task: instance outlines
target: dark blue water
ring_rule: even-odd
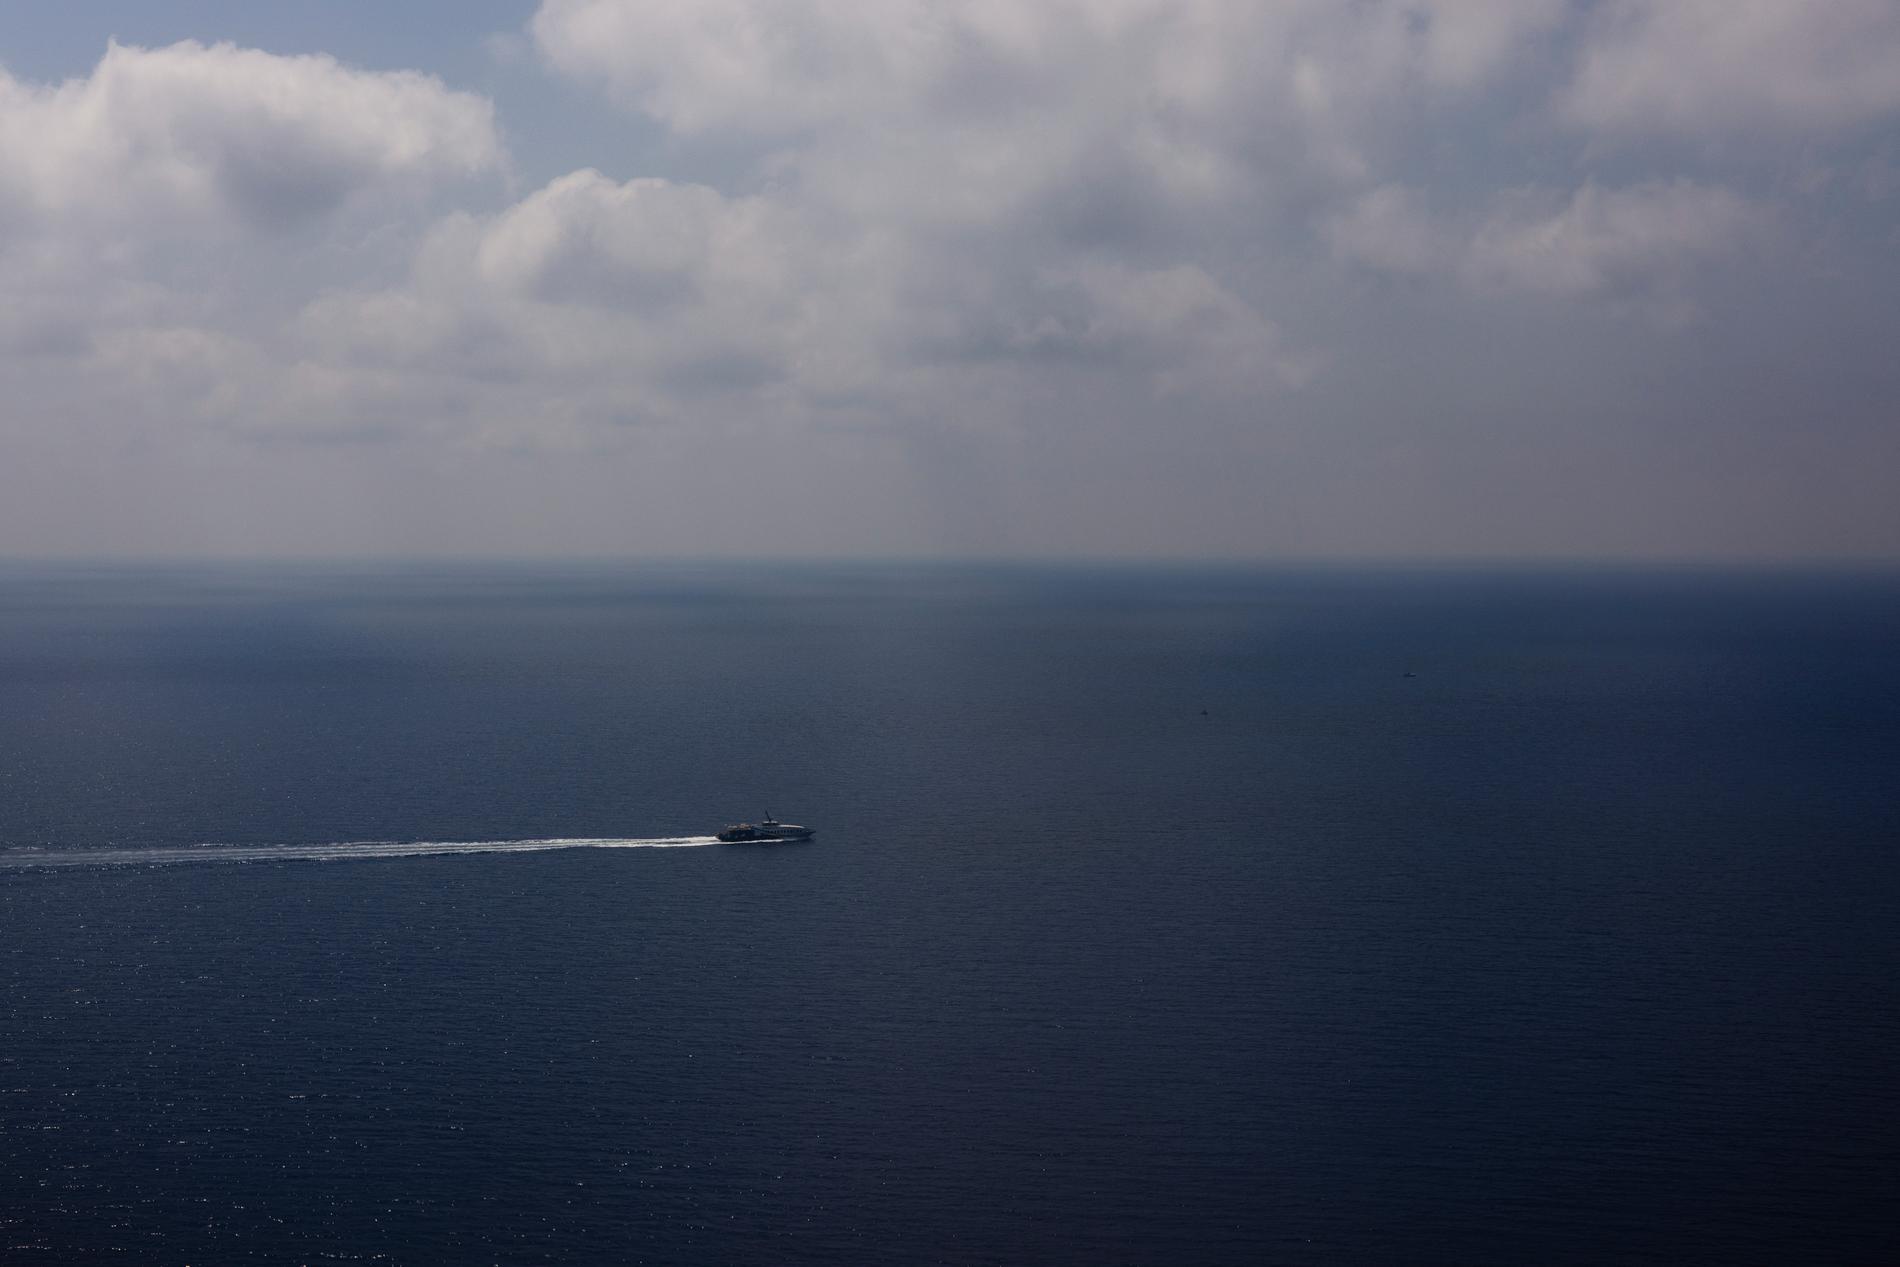
[[[1875,1261],[1894,1251],[1900,1157],[1900,581],[1890,576],[827,569],[64,570],[13,565],[0,582],[0,1262],[1476,1262]],[[721,848],[691,839],[767,809],[820,828],[811,845]]]

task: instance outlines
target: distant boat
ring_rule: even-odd
[[[769,812],[759,824],[741,823],[729,826],[717,833],[716,839],[724,843],[767,843],[809,840],[814,834],[813,829],[798,825],[782,823],[771,817]]]

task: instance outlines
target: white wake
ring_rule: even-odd
[[[720,843],[712,836],[655,838],[558,838],[491,841],[362,841],[309,844],[203,844],[183,847],[43,849],[23,848],[0,850],[0,869],[174,865],[193,863],[240,863],[306,861],[328,862],[464,854],[501,854],[573,849],[611,849],[695,847]]]

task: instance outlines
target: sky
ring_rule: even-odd
[[[895,557],[1722,561],[1895,560],[1900,553],[1900,4],[1891,0],[284,0],[0,0],[0,557]]]

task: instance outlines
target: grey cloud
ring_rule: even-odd
[[[659,380],[666,389],[688,397],[732,393],[750,393],[785,380],[788,370],[780,362],[742,350],[732,350],[683,359],[660,370]]]
[[[1680,180],[1610,190],[1589,183],[1560,203],[1535,190],[1505,196],[1499,209],[1479,227],[1463,267],[1478,282],[1557,295],[1637,292],[1698,261],[1730,254],[1765,230],[1762,214],[1733,192]]]
[[[217,189],[240,219],[257,228],[283,228],[318,218],[335,210],[373,175],[353,156],[341,153],[285,148],[267,134],[224,146],[212,164]]]
[[[1577,126],[1620,133],[1673,135],[1694,139],[1805,134],[1868,123],[1900,109],[1900,7],[1886,0],[1606,0],[1591,16],[1575,77],[1559,97],[1560,110]]]
[[[1518,292],[1565,298],[1601,295],[1650,303],[1651,311],[1672,321],[1687,315],[1685,281],[1695,267],[1771,241],[1772,225],[1768,214],[1731,190],[1680,180],[1609,189],[1589,182],[1570,193],[1534,188],[1501,191],[1478,213],[1435,215],[1424,192],[1390,184],[1371,191],[1329,219],[1321,230],[1334,254],[1344,260],[1392,274],[1453,279],[1473,289]]]
[[[1382,271],[1420,276],[1458,271],[1459,243],[1425,206],[1422,192],[1392,183],[1371,190],[1325,219],[1320,231],[1336,257]]]

